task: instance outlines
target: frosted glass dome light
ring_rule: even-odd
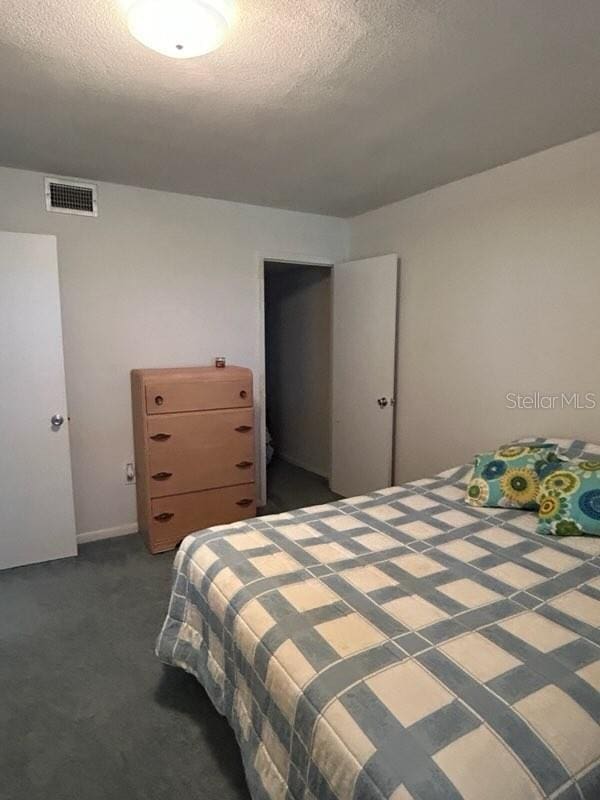
[[[218,48],[226,38],[233,16],[234,4],[233,0],[134,0],[128,12],[128,22],[130,33],[144,45],[166,56],[182,59],[196,57],[210,52]]]

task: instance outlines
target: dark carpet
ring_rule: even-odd
[[[235,800],[249,797],[235,736],[194,678],[181,671],[161,665],[152,650],[165,614],[169,595],[173,553],[151,557],[137,535],[81,546],[79,558],[10,570],[0,574],[0,797],[4,800]],[[324,502],[335,497],[318,482],[320,492],[310,495],[310,473],[301,476],[295,493],[293,471],[275,464],[273,486],[279,493],[271,506],[277,510]]]
[[[180,670],[162,666],[152,652],[167,607],[173,554],[150,556],[137,535],[81,546],[79,558],[13,570],[0,575],[0,690],[1,696],[0,797],[7,800],[148,800],[182,797],[206,800],[236,800],[248,797],[236,740],[225,719],[218,715],[200,685]]]
[[[268,469],[267,475],[268,491],[268,504],[260,511],[264,514],[280,513],[302,507],[327,503],[341,498],[337,495],[332,493],[325,478],[290,464],[279,458],[275,457]]]

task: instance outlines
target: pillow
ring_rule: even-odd
[[[600,445],[592,442],[588,442],[581,440],[557,438],[547,439],[531,437],[523,437],[514,442],[514,444],[531,444],[552,443],[566,460],[600,460]]]
[[[539,505],[537,533],[564,536],[588,534],[593,535],[600,535],[600,460],[586,461],[563,462],[558,469],[542,479],[537,499]]]
[[[505,445],[495,451],[476,456],[473,475],[467,489],[466,502],[473,506],[516,508],[530,510],[538,510],[537,499],[542,478],[562,465],[554,443]]]

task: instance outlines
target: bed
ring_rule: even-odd
[[[462,466],[436,476],[335,503],[208,530],[186,537],[176,557],[170,607],[156,647],[160,659],[194,674],[237,735],[253,800],[420,800],[599,800],[600,788],[600,539],[589,537],[541,537],[535,533],[536,515],[530,512],[468,507],[463,499],[470,467]],[[600,446],[560,441],[570,454],[598,460]]]

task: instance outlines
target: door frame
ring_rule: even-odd
[[[259,507],[266,505],[267,499],[266,429],[266,341],[265,318],[265,262],[277,262],[301,266],[316,266],[328,268],[332,270],[335,265],[330,258],[296,253],[270,251],[269,253],[256,253],[257,269],[257,286],[259,317],[257,350],[258,354],[258,373],[256,377],[255,394],[258,399],[256,409],[258,433],[257,442],[258,451],[257,456],[258,469],[257,473],[258,481],[258,493],[257,502]],[[328,346],[331,348],[331,338]]]

